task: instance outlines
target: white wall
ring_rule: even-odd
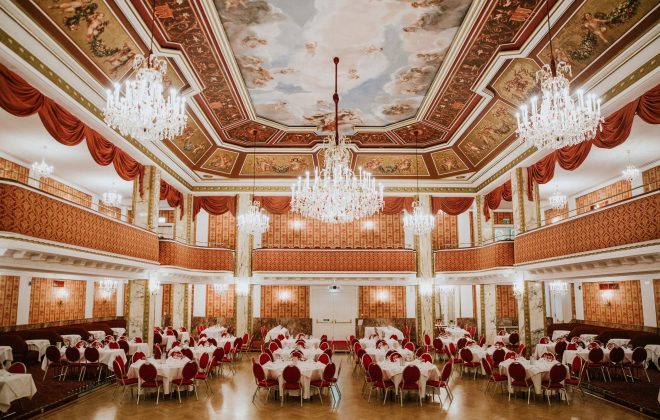
[[[206,316],[206,284],[195,284],[193,290],[194,296],[193,317],[202,317]]]
[[[206,246],[208,242],[209,226],[209,216],[207,212],[202,209],[198,214],[196,218],[195,243],[202,246]]]
[[[406,286],[406,318],[416,318],[416,286]]]
[[[461,285],[457,287],[459,287],[458,294],[460,303],[456,303],[461,307],[457,309],[458,317],[464,318],[467,317],[473,317],[474,312],[473,310],[473,306],[472,285]]]
[[[30,276],[20,276],[19,283],[18,305],[17,312],[17,325],[29,324],[30,299],[31,291],[31,280],[32,280]]]
[[[253,285],[252,288],[252,307],[253,315],[252,313],[253,318],[259,318],[260,316],[261,289],[261,285]]]
[[[116,316],[123,316],[124,314],[124,283],[125,282],[121,281],[117,283],[116,296]]]
[[[640,283],[643,311],[643,321],[645,326],[657,327],[656,309],[655,302],[655,294],[653,282],[653,277],[658,277],[649,275],[647,276],[640,276]]]
[[[94,290],[95,282],[92,280],[86,282],[86,286],[85,309],[85,318],[93,318]]]
[[[458,237],[459,247],[469,247],[471,243],[470,230],[470,220],[469,211],[465,211],[465,212],[457,216],[457,223]]]

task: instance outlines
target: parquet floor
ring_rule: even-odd
[[[256,397],[255,404],[251,402],[254,385],[249,357],[238,364],[237,374],[226,373],[224,377],[212,379],[213,394],[208,397],[202,384],[199,388],[199,402],[192,395],[184,398],[181,405],[176,398],[163,400],[157,406],[154,399],[141,400],[139,407],[128,395],[121,402],[119,392],[116,400],[112,400],[113,388],[100,390],[72,404],[46,414],[44,418],[63,419],[112,419],[116,418],[153,419],[205,419],[209,418],[286,420],[307,419],[404,419],[409,420],[449,418],[494,420],[501,419],[523,419],[536,420],[581,419],[616,420],[643,418],[641,415],[593,397],[576,393],[570,394],[571,402],[570,406],[553,399],[552,406],[538,398],[529,405],[523,396],[508,401],[506,394],[494,393],[484,394],[482,390],[485,381],[453,376],[452,387],[455,397],[451,406],[447,399],[444,405],[426,400],[422,408],[418,405],[414,395],[401,407],[398,402],[389,402],[385,405],[372,399],[371,403],[361,396],[361,382],[345,364],[340,379],[342,398],[333,409],[324,395],[324,406],[316,396],[301,407],[298,399],[291,397],[281,408],[279,402],[272,398],[265,402],[265,391]],[[344,359],[342,354],[334,359]]]

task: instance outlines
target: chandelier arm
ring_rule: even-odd
[[[257,136],[258,132],[255,128],[252,132],[253,136],[253,151],[252,155],[253,165],[253,187],[252,192],[253,194],[252,199],[254,202],[254,197],[256,189],[256,150]]]
[[[418,151],[418,144],[419,130],[415,130],[415,153],[416,173],[416,182],[417,198],[419,201],[419,172]]]
[[[148,57],[147,61],[149,64],[149,59],[153,53],[154,37],[155,14],[156,1],[157,0],[153,0],[152,3],[152,19],[150,23],[150,41]]]
[[[552,41],[552,35],[551,28],[550,19],[549,0],[546,0],[546,17],[548,29],[548,34],[550,50],[550,65],[553,78],[556,77],[556,65],[553,48]]]
[[[334,57],[333,61],[335,65],[335,85],[334,90],[333,99],[335,106],[335,144],[339,145],[339,137],[338,126],[339,122],[338,115],[338,105],[339,101],[338,88],[338,67],[339,59],[338,57]]]

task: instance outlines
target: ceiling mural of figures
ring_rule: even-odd
[[[540,70],[540,66],[532,59],[516,59],[511,61],[504,71],[493,84],[493,88],[499,95],[503,99],[515,106],[520,105],[534,95],[538,96],[541,90],[536,80],[536,73]]]
[[[198,163],[200,159],[213,145],[213,144],[198,126],[196,121],[189,115],[188,124],[181,135],[177,137],[173,140],[174,145],[194,164]]]
[[[253,158],[252,154],[247,155],[239,174],[245,176],[247,175],[252,176],[256,171],[256,176],[273,176],[284,177],[299,176],[305,174],[306,171],[313,172],[314,168],[312,154],[300,155],[268,154],[263,154],[257,153]]]
[[[471,0],[429,0],[415,1],[385,0],[377,2],[363,2],[351,0],[325,0],[294,2],[282,0],[215,0],[219,15],[258,115],[282,124],[292,126],[317,126],[334,117],[331,95],[333,90],[332,57],[339,56],[341,111],[343,120],[358,126],[382,126],[414,116],[429,88],[470,5]],[[367,21],[379,23],[371,26]]]
[[[415,176],[419,167],[419,176],[430,176],[422,155],[417,156],[417,166],[415,163],[415,154],[409,154],[387,155],[359,154],[356,159],[355,168],[362,168],[377,177],[398,176]]]
[[[441,176],[467,171],[468,167],[460,158],[453,149],[445,149],[431,154],[437,173]]]
[[[231,174],[233,170],[239,155],[239,153],[230,150],[222,149],[216,149],[213,153],[201,166],[201,170],[227,175]]]
[[[473,165],[477,164],[493,151],[518,129],[514,115],[516,110],[502,102],[498,101],[477,124],[459,145],[459,149],[463,152]]]

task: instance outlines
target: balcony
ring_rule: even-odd
[[[172,240],[167,240],[161,239],[159,242],[159,261],[162,266],[169,266],[186,269],[200,271],[234,271],[234,253],[232,249],[222,248],[202,247],[183,244]]]
[[[506,267],[512,267],[514,263],[514,241],[503,240],[477,247],[441,250],[434,252],[435,264],[435,271],[439,273],[458,272],[482,271]]]
[[[302,272],[331,273],[348,272],[352,273],[359,272],[378,272],[411,273],[416,272],[415,257],[415,252],[411,250],[395,249],[367,249],[344,250],[328,249],[323,250],[315,249],[259,249],[254,252],[253,263],[253,270],[263,272]]]

